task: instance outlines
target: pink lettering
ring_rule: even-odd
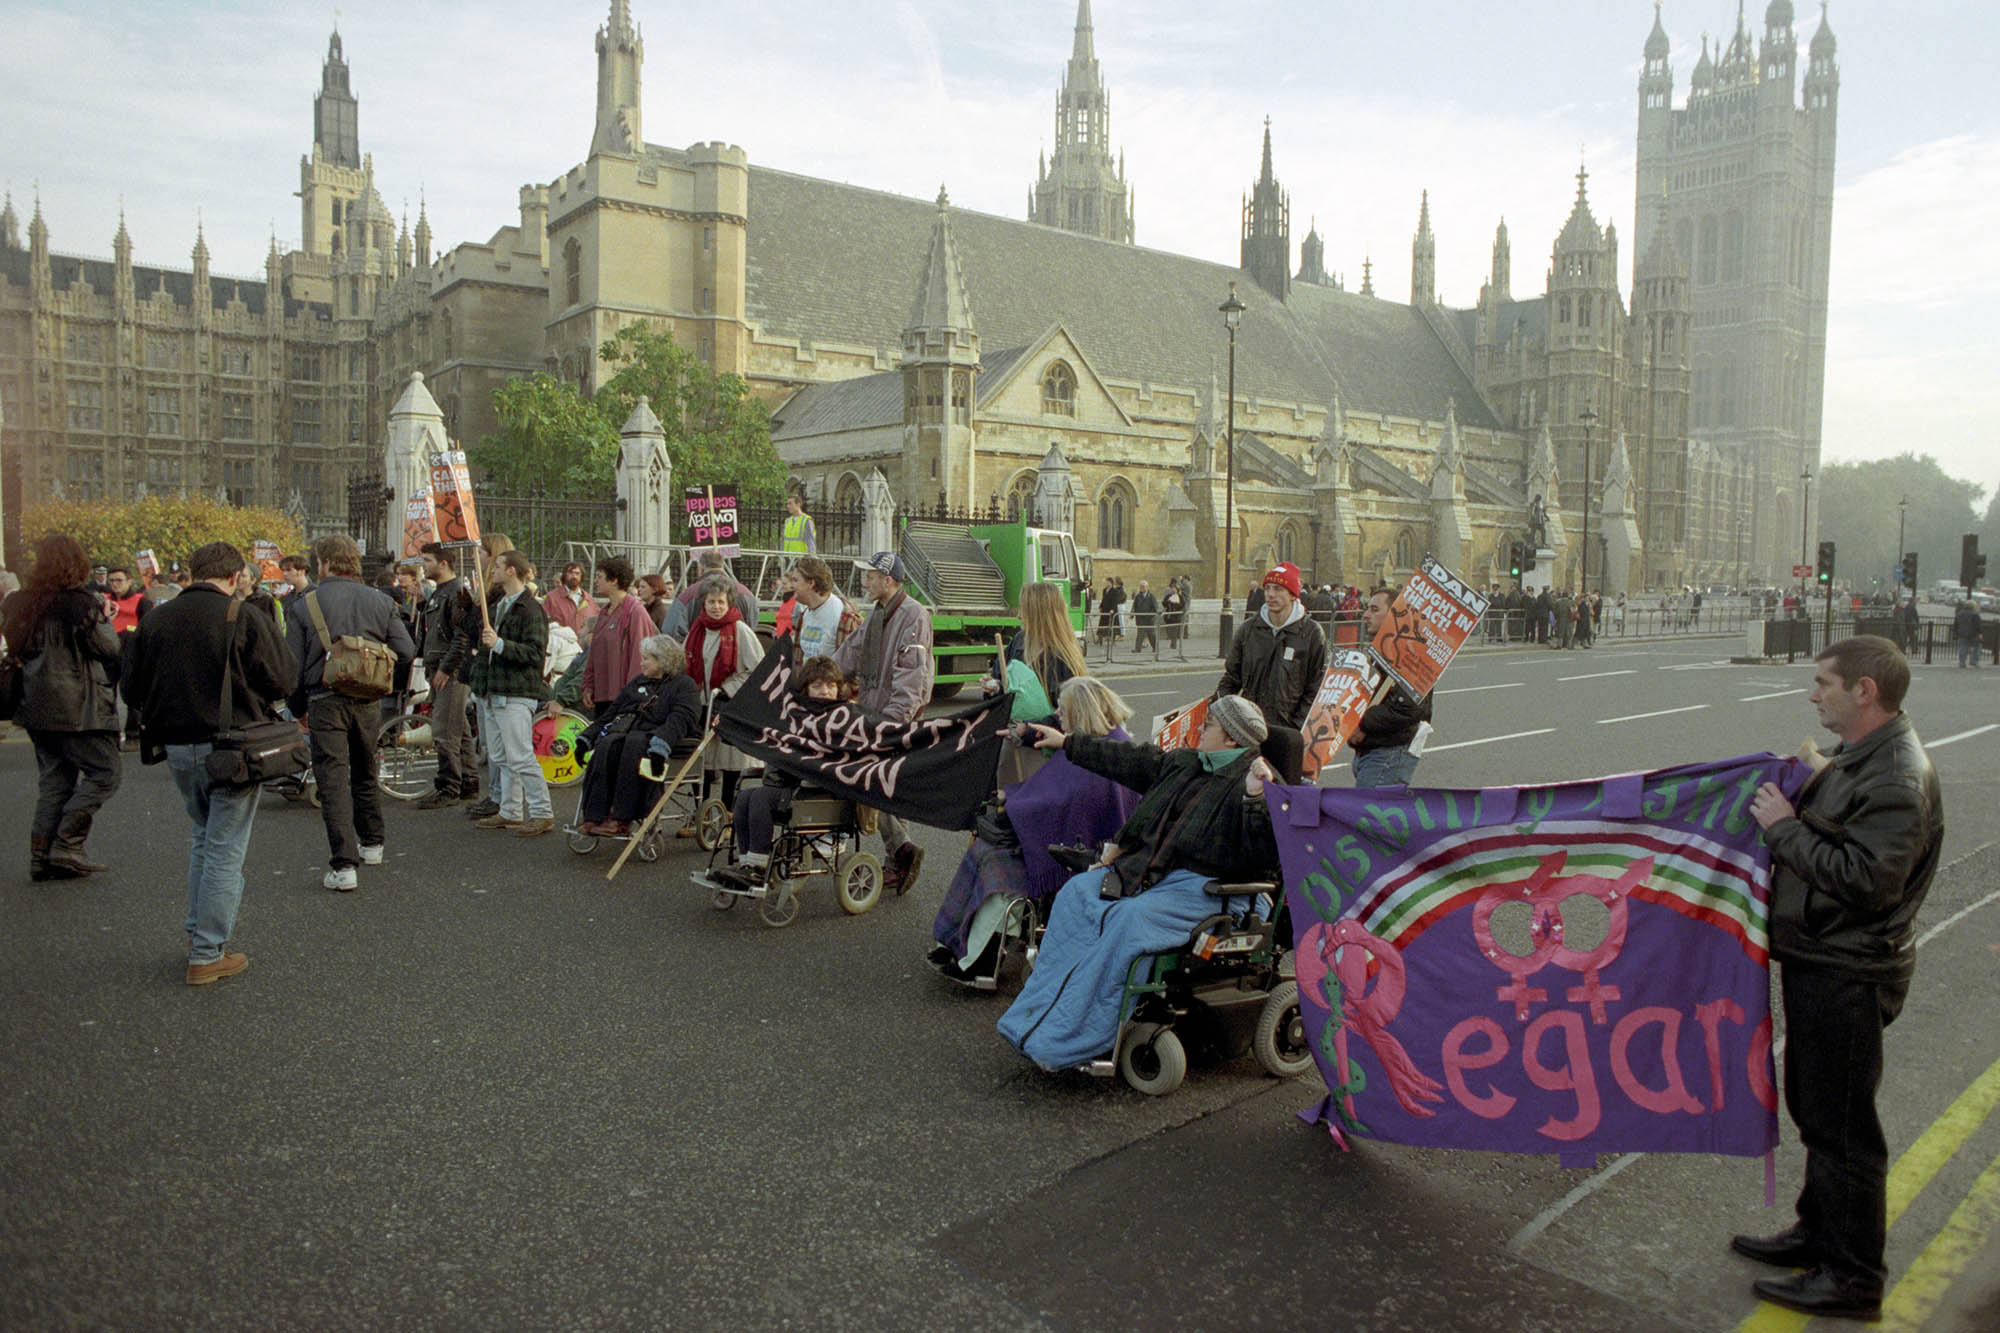
[[[1719,1027],[1724,1019],[1739,1025],[1743,1023],[1745,1014],[1741,1006],[1731,999],[1725,998],[1700,1004],[1696,1008],[1696,1018],[1704,1033],[1705,1050],[1711,1079],[1711,1108],[1719,1112],[1725,1108],[1725,1088]]]
[[[1464,1078],[1465,1071],[1483,1070],[1504,1061],[1509,1051],[1508,1038],[1499,1025],[1488,1017],[1473,1017],[1460,1022],[1446,1034],[1441,1053],[1446,1082],[1454,1098],[1470,1112],[1490,1120],[1501,1119],[1516,1106],[1517,1099],[1495,1088],[1482,1095],[1471,1091]],[[1478,1051],[1465,1051],[1466,1039],[1476,1034],[1486,1038],[1486,1049]]]
[[[1769,1110],[1776,1110],[1777,1099],[1771,1076],[1772,1021],[1768,1014],[1753,1032],[1747,1062],[1747,1073],[1752,1093],[1763,1107]]]
[[[1624,1015],[1613,1029],[1610,1052],[1613,1073],[1618,1085],[1637,1106],[1659,1114],[1686,1113],[1699,1115],[1703,1110],[1702,1104],[1687,1092],[1680,1068],[1677,1045],[1682,1016],[1680,1011],[1659,1006],[1642,1006]],[[1644,1086],[1633,1073],[1629,1059],[1630,1044],[1641,1028],[1657,1024],[1661,1029],[1661,1056],[1666,1085],[1657,1091]]]
[[[1582,1015],[1574,1011],[1550,1011],[1539,1016],[1528,1027],[1523,1036],[1522,1062],[1531,1081],[1545,1091],[1572,1091],[1576,1101],[1576,1115],[1565,1121],[1551,1116],[1537,1131],[1558,1141],[1572,1141],[1589,1136],[1596,1129],[1601,1117],[1601,1106],[1589,1054]],[[1560,1029],[1564,1038],[1566,1063],[1563,1069],[1550,1069],[1542,1062],[1539,1048],[1543,1034],[1552,1027]]]

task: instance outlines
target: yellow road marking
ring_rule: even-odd
[[[1948,1293],[1954,1281],[1979,1254],[1996,1223],[2000,1223],[2000,1157],[1988,1165],[1940,1232],[1933,1238],[1894,1287],[1884,1305],[1884,1327],[1915,1330],[1922,1327]]]
[[[1887,1223],[1892,1228],[1915,1199],[2000,1102],[2000,1061],[1993,1063],[1945,1110],[1893,1164],[1887,1184]],[[1738,1333],[1799,1333],[1811,1320],[1811,1316],[1763,1302],[1738,1328]],[[1928,1283],[1942,1283],[1929,1298],[1931,1307],[1976,1249],[1977,1229],[1970,1240],[1956,1242],[1932,1264],[1943,1276],[1926,1278]],[[1996,1169],[1990,1166],[1947,1226],[1923,1253],[1927,1257],[1970,1209],[1969,1217],[1985,1216],[1989,1226],[1993,1217],[1973,1206]],[[1889,1296],[1892,1303],[1917,1269],[1915,1265]],[[2000,1177],[1995,1177],[1995,1200],[2000,1200]]]

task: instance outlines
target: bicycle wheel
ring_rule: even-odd
[[[392,719],[384,724],[377,737],[378,782],[383,792],[398,800],[411,801],[426,795],[435,789],[438,759],[429,716],[412,711]]]

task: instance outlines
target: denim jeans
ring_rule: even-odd
[[[532,729],[538,702],[525,697],[493,695],[482,700],[486,712],[481,724],[490,754],[495,755],[499,768],[499,784],[494,795],[503,817],[510,819],[537,819],[554,817],[549,788],[533,750]],[[488,719],[492,730],[483,730]]]
[[[1407,786],[1414,774],[1419,762],[1419,757],[1411,754],[1406,747],[1395,746],[1353,753],[1352,766],[1356,787]]]
[[[478,737],[484,742],[485,760],[482,767],[486,798],[498,803],[500,799],[502,766],[497,726],[490,707],[491,701],[487,696],[474,694],[473,701]]]
[[[1979,667],[1980,652],[1982,645],[1980,639],[1974,636],[1960,636],[1958,644],[1958,665],[1961,669],[1967,666],[1969,655],[1971,667]]]
[[[255,784],[238,787],[212,785],[204,763],[212,748],[211,744],[167,745],[167,762],[192,824],[188,869],[188,904],[184,928],[191,938],[187,962],[191,965],[217,962],[233,932],[244,887],[243,867],[261,788]]]

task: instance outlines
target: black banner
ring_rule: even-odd
[[[888,721],[846,702],[820,713],[804,708],[794,691],[792,670],[783,653],[769,653],[738,693],[718,710],[720,738],[744,752],[829,792],[930,827],[968,831],[993,787],[1008,724],[1011,696],[1004,693],[964,709],[905,723]]]

